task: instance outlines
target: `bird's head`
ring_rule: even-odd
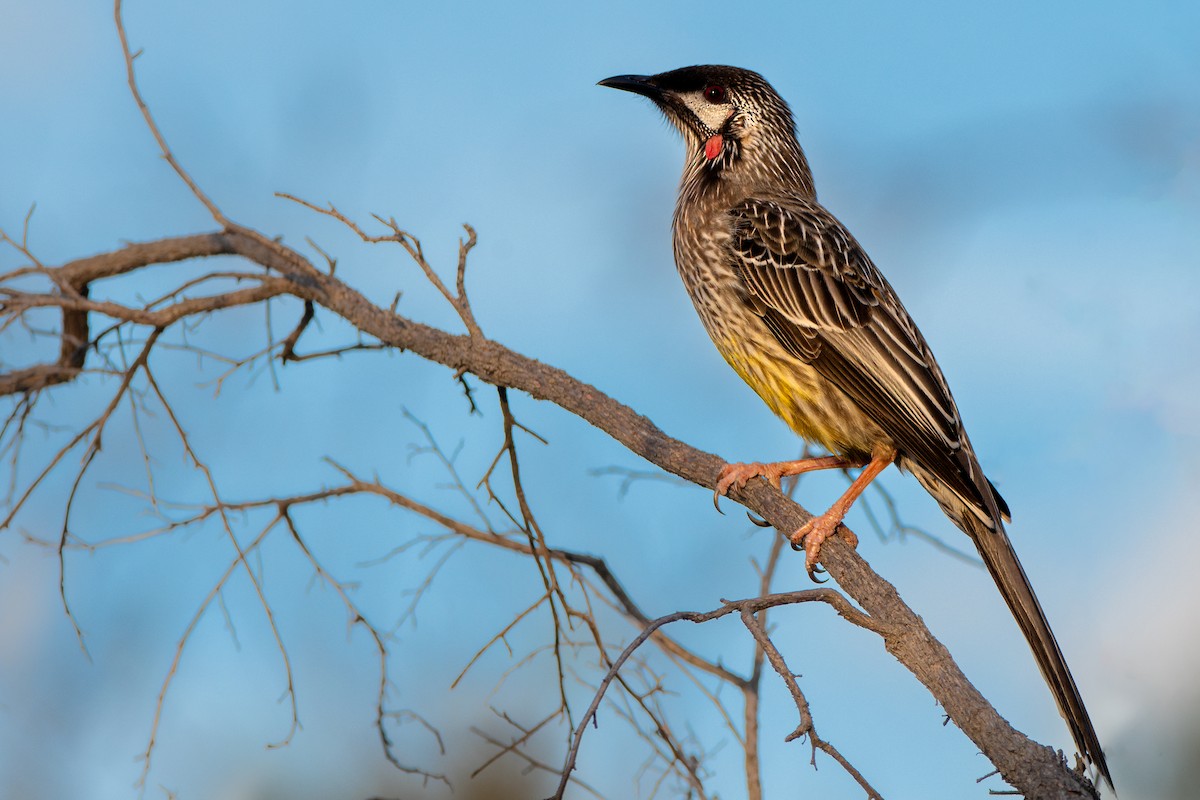
[[[807,164],[795,136],[793,119],[789,107],[762,76],[749,70],[726,66],[707,65],[687,67],[653,75],[620,75],[601,80],[599,85],[631,92],[650,98],[684,137],[689,153],[689,171],[694,171],[697,178],[732,178],[795,181],[811,185]]]

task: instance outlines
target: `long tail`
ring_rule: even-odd
[[[971,511],[963,508],[960,514],[950,514],[956,523],[973,539],[986,566],[1029,644],[1040,669],[1070,730],[1076,746],[1085,759],[1094,764],[1109,787],[1113,785],[1101,746],[1075,682],[1033,589],[1017,557],[1002,523],[996,519],[994,530],[989,528]]]

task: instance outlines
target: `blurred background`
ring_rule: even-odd
[[[686,442],[736,461],[794,458],[800,443],[716,356],[673,270],[669,226],[682,154],[677,138],[647,101],[593,86],[601,77],[723,62],[761,71],[792,105],[822,200],[847,224],[896,288],[938,354],[985,468],[1013,508],[1011,534],[1083,691],[1123,798],[1187,798],[1200,751],[1200,587],[1192,569],[1200,550],[1200,5],[1184,2],[834,4],[281,2],[131,3],[124,12],[144,94],[176,155],[228,216],[313,255],[305,236],[338,259],[338,275],[385,306],[401,291],[400,314],[460,331],[454,316],[398,248],[366,247],[341,226],[272,195],[278,190],[336,206],[365,224],[375,212],[421,237],[431,261],[451,275],[463,221],[480,232],[467,280],[477,317],[488,336],[599,387]],[[65,558],[66,593],[88,646],[84,655],[59,600],[57,556],[25,537],[57,540],[80,451],[73,452],[0,536],[0,797],[131,797],[175,646],[232,556],[219,524]],[[445,788],[397,772],[383,759],[373,725],[378,663],[370,640],[281,530],[264,543],[255,562],[292,664],[301,729],[284,748],[290,716],[282,658],[252,585],[237,575],[197,623],[167,698],[145,794],[186,798],[440,797]],[[379,501],[352,499],[296,512],[307,542],[381,630],[397,624],[435,562],[450,557],[415,612],[394,630],[391,703],[438,724],[447,753],[416,723],[392,726],[402,757],[448,775],[466,797],[546,797],[553,778],[511,758],[469,779],[493,751],[477,733],[512,733],[489,706],[535,721],[552,709],[552,662],[536,659],[496,686],[549,632],[548,617],[534,618],[449,690],[470,657],[543,590],[533,564],[478,548],[391,550],[438,529]],[[473,487],[502,443],[494,392],[480,386],[475,417],[449,371],[407,355],[371,354],[236,373],[216,389],[224,364],[164,350],[154,370],[224,496],[240,500],[309,491],[340,482],[325,456],[456,516],[471,513],[407,413],[426,424]],[[92,1],[0,2],[0,227],[17,236],[33,202],[29,247],[52,265],[138,241],[213,229],[212,220],[162,160],[129,94],[110,6]],[[605,556],[649,615],[716,608],[720,599],[753,595],[771,534],[751,527],[733,503],[718,517],[701,489],[594,474],[648,466],[582,422],[551,406],[513,395],[515,414],[550,443],[520,442],[530,500],[551,543]],[[808,694],[817,727],[888,797],[956,798],[1002,788],[986,761],[874,639],[815,607],[775,614],[775,635]],[[1069,734],[987,574],[918,538],[864,536],[860,551],[904,596],[1003,715],[1036,740],[1072,752]],[[71,532],[92,542],[157,527],[141,491],[181,504],[205,502],[209,491],[162,415],[139,420],[153,462],[145,465],[131,413],[116,414],[72,511]],[[766,797],[862,795],[834,763],[782,738],[796,725],[790,699],[770,680],[763,711]],[[0,464],[3,485],[24,487],[111,396],[114,384],[93,376],[44,396],[18,462]],[[610,797],[649,796],[655,785],[642,742],[611,712],[585,738],[579,775]],[[744,796],[738,746],[694,687],[680,679],[670,696],[724,799]],[[195,347],[244,357],[294,324],[300,310],[282,303],[269,323],[258,310],[223,313],[186,334]],[[884,477],[905,521],[954,546],[970,546],[909,477]],[[734,619],[677,635],[741,670],[750,662],[749,638]],[[109,282],[111,296],[152,298],[195,264]],[[5,369],[42,360],[57,348],[12,328],[0,338]],[[301,350],[354,342],[351,330],[323,314]],[[834,474],[805,480],[799,499],[820,510],[845,484]],[[807,587],[800,559],[789,558],[775,588]],[[562,760],[561,728],[538,742],[547,764]],[[249,538],[269,519],[248,514],[236,529]],[[24,263],[5,248],[0,268]]]

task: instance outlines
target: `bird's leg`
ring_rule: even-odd
[[[719,473],[714,492],[714,504],[719,511],[719,498],[726,495],[731,488],[740,489],[750,480],[756,477],[766,478],[771,485],[778,489],[782,478],[819,470],[857,467],[867,465],[867,460],[848,458],[840,456],[824,456],[807,458],[791,461],[764,463],[758,462],[726,464]]]
[[[794,546],[802,546],[806,553],[805,566],[810,578],[816,580],[814,571],[819,560],[821,544],[837,531],[853,547],[857,547],[858,537],[841,524],[853,504],[873,480],[896,459],[896,450],[891,446],[879,445],[874,450],[870,461],[843,494],[826,512],[813,518],[789,537]]]

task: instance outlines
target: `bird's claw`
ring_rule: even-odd
[[[821,547],[828,538],[836,533],[841,536],[847,543],[856,548],[858,544],[858,537],[842,524],[842,516],[831,511],[813,518],[789,537],[793,549],[798,550],[803,549],[806,553],[805,568],[810,579],[819,584],[826,581],[816,577],[816,572],[826,572],[826,570],[818,565]]]
[[[812,582],[819,584],[827,582],[828,578],[818,578],[817,573],[826,574],[827,570],[819,564],[817,564],[810,568],[807,568],[807,557],[806,559],[806,571],[808,576]],[[791,546],[794,551],[805,551],[804,545],[794,542],[790,542]]]
[[[765,477],[774,487],[779,488],[779,476],[771,469],[773,465],[756,462],[747,463],[729,463],[724,466],[719,473],[714,490],[713,502],[717,511],[723,513],[719,505],[719,497],[726,496],[731,489],[742,489],[748,481],[756,477]]]

